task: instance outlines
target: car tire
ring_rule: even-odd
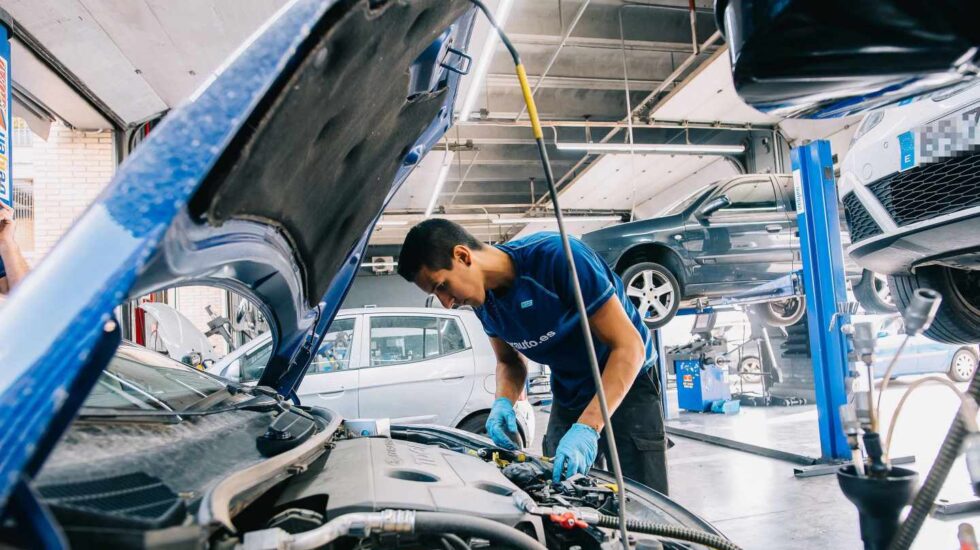
[[[752,305],[748,308],[763,321],[766,325],[774,327],[785,327],[793,325],[800,321],[805,314],[806,310],[806,302],[799,296]]]
[[[903,313],[911,302],[916,290],[923,288],[934,290],[942,295],[942,301],[934,320],[924,335],[937,342],[953,344],[968,344],[980,342],[980,271],[972,271],[955,269],[944,266],[929,266],[916,269],[915,273],[898,274],[888,277],[895,303]]]
[[[662,327],[672,320],[677,311],[681,297],[680,286],[676,277],[666,266],[653,262],[641,262],[628,267],[622,274],[621,278],[625,286],[627,295],[643,319],[648,328],[655,329]],[[657,309],[651,300],[655,300],[661,307]]]
[[[949,370],[947,373],[950,379],[956,382],[968,382],[972,379],[978,363],[978,357],[977,352],[970,348],[965,347],[958,350],[954,355],[950,363]]]
[[[484,412],[473,416],[465,420],[455,427],[461,430],[485,436],[487,435],[486,424],[489,417],[489,412]],[[519,445],[522,449],[527,447],[526,438],[520,426],[520,422],[518,422],[518,429]]]
[[[879,313],[883,314],[894,313],[898,311],[891,294],[886,277],[865,269],[858,283],[853,286],[853,293],[855,298],[868,314]]]

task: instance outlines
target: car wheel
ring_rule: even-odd
[[[738,368],[738,373],[742,381],[746,383],[757,383],[762,381],[762,366],[760,358],[756,356],[746,356],[739,361]]]
[[[667,268],[660,264],[652,262],[642,262],[631,266],[623,272],[622,277],[626,289],[626,293],[648,328],[653,329],[660,328],[669,322],[675,315],[679,305],[680,297],[680,286],[674,274]]]
[[[456,428],[479,435],[487,436],[486,423],[489,416],[489,412],[485,412],[473,416],[460,423]],[[520,427],[520,422],[518,422],[519,428],[518,437],[520,441],[517,442],[521,448],[526,448],[525,437]]]
[[[893,299],[885,276],[873,272],[869,270],[863,270],[862,276],[860,280],[853,288],[853,292],[856,299],[861,305],[867,313],[893,313],[898,311]]]
[[[962,348],[955,353],[951,361],[949,370],[947,374],[953,381],[960,382],[966,382],[972,379],[978,363],[978,357],[976,352],[969,348]]]
[[[980,342],[980,271],[972,271],[956,269],[943,266],[929,266],[916,269],[915,273],[900,274],[889,277],[889,282],[896,304],[903,313],[910,304],[916,290],[922,288],[935,290],[942,295],[942,301],[933,323],[923,334],[936,342],[955,344],[967,344]]]
[[[754,314],[760,317],[765,324],[774,327],[785,327],[796,324],[802,318],[805,313],[805,301],[800,297],[792,297],[786,299],[751,305],[749,308]]]

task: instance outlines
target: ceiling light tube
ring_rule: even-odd
[[[425,212],[425,218],[429,218],[434,210],[440,193],[448,176],[451,165],[451,157],[446,153],[444,161],[440,169],[433,192]]]
[[[490,27],[484,43],[476,67],[472,74],[468,91],[459,113],[458,120],[464,122],[469,120],[482,86],[483,81],[489,68],[491,58],[497,47],[499,35],[495,28]],[[500,0],[495,11],[494,16],[500,28],[504,28],[512,5],[514,0]]]
[[[556,219],[552,217],[536,217],[534,218],[497,218],[491,219],[492,223],[497,224],[517,224],[556,223]],[[622,221],[622,216],[564,216],[564,220],[568,222],[617,222]]]
[[[745,153],[745,145],[677,144],[654,144],[600,143],[560,143],[556,142],[555,145],[558,150],[567,151],[610,152],[624,152],[672,154],[726,155]]]

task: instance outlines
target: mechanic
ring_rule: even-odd
[[[14,219],[14,209],[0,201],[0,294],[7,295],[28,274],[29,268],[15,239],[15,231],[16,223]]]
[[[445,307],[471,305],[482,322],[497,358],[497,396],[486,425],[489,436],[501,447],[517,448],[508,434],[518,433],[513,404],[524,391],[527,369],[521,354],[551,367],[554,400],[542,448],[546,456],[554,456],[554,480],[589,471],[597,456],[597,446],[608,457],[608,448],[602,430],[604,426],[575,302],[572,278],[558,233],[539,233],[494,246],[486,246],[457,224],[444,219],[428,219],[414,226],[406,236],[399,258],[398,273],[427,293],[435,294]],[[623,474],[667,495],[666,448],[660,390],[651,335],[625,293],[623,282],[593,251],[577,239],[569,239],[584,298],[621,463]]]

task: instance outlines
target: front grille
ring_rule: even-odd
[[[845,217],[849,230],[852,243],[856,242],[881,234],[882,230],[860,202],[853,192],[844,197],[843,201],[845,208]]]
[[[922,165],[906,171],[893,174],[877,181],[868,186],[899,226],[903,226],[967,209],[980,204],[980,154],[975,153],[968,156],[947,158],[944,162]]]

